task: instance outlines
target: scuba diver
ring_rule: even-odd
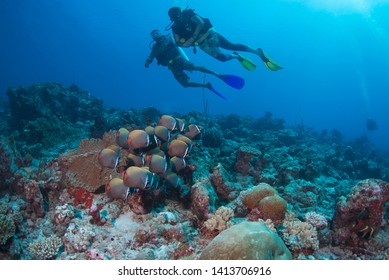
[[[244,79],[234,75],[223,75],[215,72],[205,67],[196,65],[188,60],[186,55],[181,48],[176,45],[170,36],[161,34],[160,30],[154,30],[150,33],[155,42],[151,49],[151,53],[145,62],[145,66],[147,69],[156,57],[158,66],[159,65],[167,66],[174,76],[177,81],[184,87],[198,87],[207,88],[225,100],[226,98],[214,89],[210,82],[206,83],[191,82],[189,76],[183,71],[198,71],[216,76],[232,87],[239,89],[243,88],[244,84]]]
[[[370,118],[368,118],[366,122],[366,127],[368,131],[373,131],[378,129],[378,126],[376,121]]]
[[[267,56],[264,53],[261,48],[255,49],[245,45],[232,43],[219,33],[215,31],[209,19],[208,18],[204,18],[196,14],[193,9],[186,9],[182,11],[179,7],[171,7],[168,12],[171,22],[166,29],[171,27],[175,41],[178,46],[187,47],[193,46],[195,53],[197,45],[207,54],[223,62],[228,61],[236,58],[247,70],[251,71],[255,70],[256,66],[253,62],[236,52],[237,51],[249,52],[258,55],[269,70],[276,71],[282,69],[282,67],[278,65]],[[227,54],[221,51],[220,48],[235,51],[231,54]]]

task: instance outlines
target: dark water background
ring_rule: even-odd
[[[321,130],[339,129],[348,140],[365,134],[380,148],[389,149],[389,24],[389,1],[324,1],[319,0],[305,1],[280,0],[264,1],[253,0],[237,1],[218,0],[178,1],[145,0],[141,1],[120,0],[0,0],[0,96],[5,96],[8,86],[24,86],[42,82],[55,81],[67,86],[75,83],[103,100],[107,107],[138,108],[154,106],[164,112],[204,111],[203,94],[208,101],[209,114],[238,114],[259,117],[270,111],[275,117],[285,119],[288,125],[302,124]],[[187,48],[186,53],[196,63],[222,73],[239,75],[246,79],[246,86],[240,91],[230,88],[216,78],[197,73],[190,75],[197,81],[210,80],[217,89],[230,99],[226,102],[207,90],[204,94],[201,89],[183,89],[173,78],[168,70],[153,63],[149,69],[144,67],[144,62],[149,53],[150,33],[152,29],[164,29],[169,22],[166,10],[175,5],[193,8],[202,16],[210,18],[216,30],[232,41],[244,43],[256,48],[261,47],[271,58],[284,67],[283,71],[273,72],[266,69],[255,55],[245,55],[258,63],[257,69],[251,73],[241,67],[237,61],[221,63],[199,51],[195,54]],[[377,121],[378,131],[368,131],[365,124],[368,117]]]

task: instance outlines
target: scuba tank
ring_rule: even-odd
[[[182,57],[187,61],[189,61],[189,59],[185,52],[184,51],[181,47],[177,47]]]

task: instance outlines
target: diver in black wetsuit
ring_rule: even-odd
[[[147,69],[156,57],[158,66],[159,65],[167,66],[173,74],[175,78],[182,86],[187,87],[201,87],[211,89],[211,83],[202,84],[204,83],[191,82],[189,76],[183,71],[199,71],[205,73],[211,74],[219,78],[223,76],[207,68],[202,66],[198,66],[188,60],[184,54],[169,36],[163,36],[159,30],[154,30],[150,33],[152,37],[155,42],[152,48],[151,52],[149,56],[145,62],[145,66]]]

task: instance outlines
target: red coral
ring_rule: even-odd
[[[67,190],[68,194],[73,197],[73,206],[78,206],[79,204],[83,204],[85,207],[89,209],[92,206],[94,197],[93,194],[84,189],[78,188],[70,188],[68,189]]]

